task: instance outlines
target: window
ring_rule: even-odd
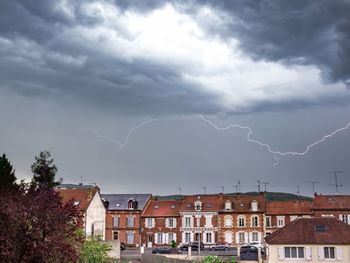
[[[161,233],[157,233],[157,242],[158,244],[162,244],[163,242],[163,234]]]
[[[252,226],[253,227],[258,227],[259,223],[258,220],[259,222],[258,217],[259,216],[252,216],[251,220]]]
[[[324,247],[324,258],[327,259],[335,259],[335,248],[333,247]]]
[[[128,216],[127,219],[127,227],[134,227],[134,217],[132,216]]]
[[[174,233],[168,233],[168,243],[172,243],[170,242],[175,241],[174,237]]]
[[[340,215],[341,219],[341,221],[343,221],[345,223],[349,224],[350,222],[348,222],[348,215]]]
[[[225,204],[225,210],[229,211],[233,208],[232,207],[231,201],[226,201]]]
[[[202,209],[202,202],[198,200],[194,203],[195,210],[199,211],[200,210]]]
[[[245,218],[244,217],[240,217],[239,219],[238,217],[238,226],[240,227],[244,227],[245,225]]]
[[[128,202],[128,209],[133,209],[134,207],[134,200],[130,199]]]
[[[265,223],[266,227],[270,227],[271,225],[271,217],[269,216],[265,218]]]
[[[175,209],[176,206],[173,204],[171,205],[171,209]]]
[[[227,227],[231,227],[232,225],[232,217],[230,216],[225,216],[224,221],[224,226]]]
[[[284,216],[278,216],[277,219],[277,227],[283,227],[285,224],[285,220]]]
[[[191,227],[191,217],[185,217],[185,227]]]
[[[285,247],[284,250],[285,254],[285,258],[304,258],[304,247]]]
[[[113,240],[118,240],[119,239],[119,235],[118,231],[113,231]]]
[[[326,226],[322,225],[316,225],[315,228],[315,232],[326,232],[327,230]]]
[[[146,218],[146,227],[148,228],[152,228],[153,226],[153,218]]]
[[[206,242],[208,243],[212,243],[212,233],[206,233]]]
[[[189,233],[185,233],[185,242],[191,242],[191,234]]]
[[[206,221],[205,226],[208,227],[212,227],[212,218],[213,217],[209,216],[204,217],[206,218]]]
[[[259,241],[258,238],[258,233],[254,232],[252,234],[252,241],[254,242],[258,242]]]
[[[239,233],[239,243],[245,243],[245,233]]]
[[[175,227],[174,220],[174,218],[169,218],[168,221],[168,227],[171,228]]]
[[[127,244],[133,244],[134,242],[134,233],[132,232],[127,232]]]
[[[117,228],[119,225],[119,217],[117,216],[113,216],[113,227]]]

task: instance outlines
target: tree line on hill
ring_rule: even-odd
[[[33,175],[31,182],[27,183],[23,181],[18,182],[13,168],[5,153],[0,158],[0,262],[8,263],[17,262],[34,262],[38,263],[45,262],[102,262],[101,260],[107,256],[108,246],[102,246],[94,240],[88,240],[84,237],[82,229],[83,221],[82,215],[77,208],[72,202],[63,203],[59,193],[53,189],[62,182],[62,179],[56,179],[57,168],[48,151],[42,151],[35,159],[31,167]],[[101,258],[93,258],[98,254]]]

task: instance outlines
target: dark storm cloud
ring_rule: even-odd
[[[46,96],[56,99],[78,99],[79,101],[132,113],[199,113],[210,114],[225,110],[220,103],[217,94],[204,91],[198,83],[190,82],[183,78],[184,69],[171,63],[165,64],[156,60],[141,58],[126,59],[106,54],[92,43],[84,43],[85,40],[73,35],[64,35],[65,30],[77,26],[92,28],[103,23],[103,19],[97,16],[87,15],[81,8],[81,1],[69,1],[68,11],[60,7],[61,1],[17,1],[7,0],[0,3],[0,50],[1,54],[0,69],[0,88],[7,88],[22,94],[36,96]],[[320,68],[328,81],[349,81],[350,56],[349,29],[349,1],[206,1],[171,1],[180,10],[192,15],[197,6],[207,5],[226,15],[227,19],[218,26],[206,23],[205,19],[200,22],[210,34],[219,34],[225,42],[232,37],[237,38],[241,49],[254,59],[272,61],[281,61],[288,64],[311,64]],[[165,5],[166,1],[116,1],[106,1],[115,4],[123,12],[131,11],[148,12]],[[269,109],[282,108],[280,101],[259,102],[249,110],[257,111]],[[292,100],[284,104],[291,108],[309,104],[308,102]],[[116,24],[114,28],[126,39],[131,38],[120,24]]]
[[[314,64],[323,70],[324,77],[331,81],[340,80],[350,82],[350,2],[345,0],[323,0],[317,1],[307,0],[285,1],[263,0],[242,0],[230,1],[223,0],[221,1],[206,1],[206,3],[230,15],[232,19],[223,27],[219,31],[223,38],[233,36],[239,39],[241,48],[256,59],[261,59],[271,61],[282,61],[286,63]],[[203,5],[203,1],[198,1],[199,5]]]

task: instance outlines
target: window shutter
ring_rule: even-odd
[[[156,234],[155,232],[154,237],[154,243],[157,244],[158,244],[157,232]]]
[[[342,215],[340,213],[339,218],[340,219],[338,220],[343,221],[342,219]]]
[[[173,233],[173,240],[177,243],[176,233]],[[171,239],[170,242],[172,241]]]
[[[239,244],[239,234],[240,233],[236,232],[236,243]]]
[[[152,220],[152,228],[156,227],[155,226],[155,218],[152,218],[151,222]]]
[[[183,215],[182,220],[182,227],[185,227],[185,217]]]
[[[191,215],[190,222],[190,226],[193,227],[194,226],[194,222],[192,221],[194,221],[194,217],[192,216]]]
[[[258,232],[258,241],[261,242],[262,240],[261,236],[262,236],[261,232]]]
[[[340,247],[336,247],[336,257],[338,261],[341,261],[343,258],[342,252],[342,248]]]
[[[305,247],[306,256],[306,260],[309,261],[313,260],[312,259],[312,251],[311,247]]]
[[[350,226],[350,214],[348,215],[347,216],[347,222]]]
[[[248,243],[249,241],[249,233],[245,233],[245,243]]]
[[[279,248],[278,246],[278,259],[282,261],[283,259],[284,261],[284,247],[280,246]]]
[[[177,225],[177,219],[175,217],[173,220],[173,225],[174,223],[173,227],[175,228]]]
[[[318,250],[318,256],[319,260],[324,260],[324,247],[319,247]]]
[[[167,244],[168,242],[168,236],[165,232],[164,234],[163,232],[162,237],[163,244]]]
[[[169,225],[169,219],[167,217],[165,220],[165,225],[168,229]]]

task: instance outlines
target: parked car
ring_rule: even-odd
[[[251,242],[246,245],[250,246],[254,246],[258,248],[264,249],[266,247],[260,242]]]
[[[240,248],[240,259],[243,260],[258,260],[258,248],[254,246],[246,245],[241,247]]]
[[[124,242],[120,242],[120,249],[121,251],[126,249],[126,246]]]
[[[162,247],[158,247],[153,249],[152,252],[154,254],[171,254],[172,252],[171,248],[169,247],[165,247],[166,246]]]
[[[188,251],[188,247],[191,247],[192,251],[198,251],[199,246],[199,242],[195,241],[194,242],[186,243],[182,245],[181,245],[179,249],[182,251]],[[203,250],[204,250],[204,243],[202,242],[200,242],[200,249]]]
[[[209,247],[211,249],[209,250],[218,251],[225,251],[229,250],[229,245],[225,243],[218,243],[215,245],[213,245]]]

